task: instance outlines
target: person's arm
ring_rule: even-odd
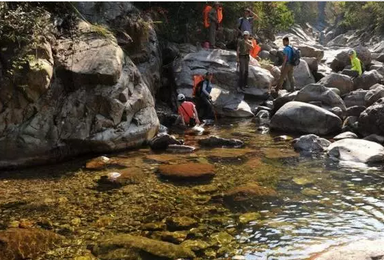
[[[200,122],[197,111],[195,106],[193,106],[194,115],[196,123],[197,123],[199,126]]]
[[[251,40],[246,40],[244,41],[248,47],[253,48],[253,45]]]
[[[288,60],[288,52],[285,50],[283,50],[284,56],[282,67],[283,68],[284,68]]]
[[[218,23],[217,17],[217,13],[214,9],[213,7],[212,9],[209,13],[209,16],[210,20],[216,23]]]
[[[206,90],[208,83],[209,82],[205,81],[203,83],[202,90],[205,95],[210,98],[210,93],[208,93],[207,88]]]
[[[258,19],[259,19],[258,15],[251,10],[250,11],[251,15],[252,13],[252,19],[256,17]]]

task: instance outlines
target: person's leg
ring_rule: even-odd
[[[290,65],[287,65],[288,67],[287,71],[288,69],[287,75],[288,73],[288,78],[290,85],[290,90],[287,91],[292,92],[295,90],[295,86],[294,71],[294,66]]]
[[[202,118],[207,119],[212,119],[213,117],[212,106],[208,99],[205,95],[202,95],[202,101],[204,104],[204,117]]]
[[[245,83],[243,83],[245,88],[249,87],[248,86],[248,77],[249,67],[249,63],[250,59],[249,56],[246,56],[245,59],[244,64],[245,62],[244,69],[244,75],[243,82]]]
[[[281,70],[281,74],[276,87],[275,91],[278,92],[281,88],[284,82],[287,75],[288,69],[288,65],[289,64],[285,65],[283,69]]]
[[[245,76],[245,66],[246,66],[244,57],[242,56],[240,56],[239,60],[240,66],[239,64],[240,69],[239,78],[239,85],[240,89],[243,89],[245,85],[245,80],[244,82]]]
[[[215,23],[211,23],[209,29],[209,41],[212,48],[216,47],[215,46],[216,29],[216,25]]]

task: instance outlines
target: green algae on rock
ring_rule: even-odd
[[[0,260],[19,260],[23,259],[30,258],[34,259],[41,253],[45,252],[59,243],[63,238],[63,237],[52,232],[47,230],[31,228],[32,229],[16,228],[11,228],[0,232]]]
[[[246,224],[252,221],[254,221],[260,219],[261,217],[260,213],[256,212],[248,212],[250,213],[245,213],[239,216],[239,222],[242,224]]]
[[[169,229],[172,230],[184,230],[189,229],[192,227],[196,226],[198,222],[194,219],[189,217],[184,216],[182,217],[171,217],[166,219],[166,223]]]
[[[268,198],[277,196],[277,193],[274,189],[261,186],[257,183],[247,183],[249,184],[242,185],[231,189],[225,193],[224,198],[225,200],[234,202],[238,202],[250,200]]]
[[[194,258],[195,254],[188,248],[170,243],[147,238],[145,237],[124,234],[120,235],[116,235],[100,241],[93,249],[93,253],[99,258],[103,260],[132,259],[148,259],[163,258],[167,259],[190,258]]]

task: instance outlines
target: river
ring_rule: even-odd
[[[126,233],[171,241],[177,243],[188,240],[204,241],[208,246],[195,252],[202,259],[235,258],[240,259],[307,259],[333,245],[368,238],[376,238],[384,235],[384,172],[379,168],[345,164],[341,165],[323,156],[304,157],[294,152],[289,141],[276,139],[274,135],[258,133],[254,120],[226,120],[220,122],[219,126],[206,128],[208,132],[223,137],[237,138],[246,142],[245,149],[200,149],[191,154],[155,154],[148,148],[106,155],[117,163],[101,171],[86,170],[84,166],[89,157],[76,158],[64,163],[21,170],[2,172],[0,176],[0,229],[25,223],[29,225],[52,230],[64,236],[65,240],[62,245],[42,255],[40,259],[66,259],[84,255],[100,238],[119,233]],[[214,165],[216,175],[211,181],[202,183],[175,182],[159,178],[158,167],[163,164],[177,164],[190,162]],[[256,183],[276,193],[272,198],[232,203],[227,203],[223,198],[227,191],[247,183]],[[131,183],[121,187],[107,186],[99,179],[110,172],[117,172],[127,169],[140,173]],[[165,235],[165,218],[186,216],[197,221],[197,225],[192,228]],[[177,135],[185,140],[186,144],[197,145],[196,140],[203,137],[191,135]]]

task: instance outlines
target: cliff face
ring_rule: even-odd
[[[32,52],[36,54],[28,62],[28,68],[23,76],[23,84],[17,84],[6,77],[1,77],[0,94],[0,167],[6,167],[46,163],[83,153],[94,152],[108,152],[138,146],[154,136],[157,130],[159,123],[154,107],[154,95],[159,85],[160,79],[161,56],[156,35],[149,21],[143,20],[136,9],[129,3],[76,3],[82,19],[78,19],[76,33],[70,37],[61,36],[41,44]],[[112,33],[104,29],[104,25],[111,29]],[[2,61],[6,58],[0,57]]]

